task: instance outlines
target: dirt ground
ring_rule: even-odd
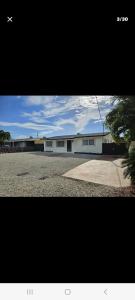
[[[129,190],[125,192],[125,189],[117,188],[91,182],[86,182],[86,181],[63,177],[62,175],[68,171],[82,164],[94,159],[100,160],[101,159],[100,155],[81,155],[77,154],[71,155],[53,154],[53,155],[42,152],[26,152],[22,153],[8,153],[0,155],[0,196],[15,197],[57,197],[110,197],[114,196],[118,197],[127,196],[132,196]]]

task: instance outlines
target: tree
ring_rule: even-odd
[[[131,184],[135,186],[135,148],[133,148],[129,153],[127,158],[125,160],[124,159],[122,163],[123,167],[126,167],[124,171],[124,176],[127,177],[131,177]]]
[[[114,96],[113,99],[113,103],[114,107],[112,111],[107,114],[105,122],[106,127],[109,128],[114,139],[117,143],[121,142],[123,138],[128,144],[132,141],[135,141],[135,96]]]
[[[119,143],[124,139],[128,146],[132,143],[131,142],[135,141],[135,96],[114,96],[113,99],[113,103],[114,107],[112,111],[107,114],[105,123],[107,128],[109,128],[114,139],[117,143]],[[132,150],[128,152],[126,159],[122,161],[122,166],[125,167],[124,173],[125,177],[130,177],[131,179],[131,186],[135,185],[135,148],[132,149]]]
[[[12,139],[11,138],[10,132],[6,132],[2,130],[0,130],[0,144],[3,144],[4,142],[4,141]]]

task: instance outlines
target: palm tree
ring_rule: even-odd
[[[10,132],[6,132],[2,130],[0,130],[0,144],[4,144],[4,141],[12,139],[11,138]]]

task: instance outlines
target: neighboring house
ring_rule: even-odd
[[[90,153],[101,154],[102,152],[102,144],[105,143],[111,143],[114,141],[113,140],[110,133],[108,132],[104,132],[106,133],[98,133],[82,134],[70,135],[60,136],[56,136],[48,138],[44,141],[44,151],[47,152],[68,153],[66,152],[77,153]]]
[[[34,150],[44,150],[44,144],[45,138],[34,138],[30,137],[32,138],[18,139],[13,139],[9,142],[6,142],[6,144],[10,146],[12,148],[17,148],[26,149],[26,148]]]

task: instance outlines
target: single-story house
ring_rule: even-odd
[[[17,139],[12,139],[12,140],[5,143],[7,145],[8,145],[12,148],[19,148],[25,150],[25,149],[36,150],[44,150],[44,145],[45,137],[43,138],[37,138],[29,137],[31,138]]]
[[[44,142],[44,151],[47,152],[68,153],[66,152],[77,153],[89,153],[102,154],[102,144],[105,143],[112,143],[113,141],[112,137],[110,133],[111,132],[106,132],[102,133],[97,133],[81,134],[79,133],[75,135],[55,136],[47,138]]]

